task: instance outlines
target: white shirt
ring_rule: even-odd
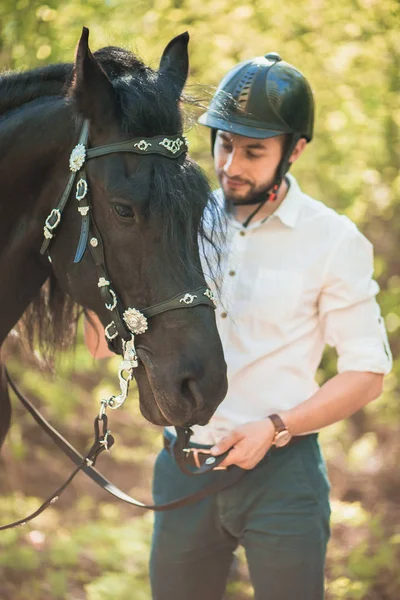
[[[387,374],[391,368],[391,355],[383,322],[375,297],[380,288],[373,278],[373,247],[350,220],[303,193],[292,175],[288,175],[290,186],[286,197],[274,213],[264,221],[253,222],[246,230],[233,217],[229,220],[216,318],[228,368],[228,394],[206,426],[195,426],[192,441],[205,444],[214,444],[230,430],[246,422],[266,418],[269,414],[292,408],[313,395],[319,389],[314,377],[326,344],[335,346],[338,356],[338,371],[367,371]]]

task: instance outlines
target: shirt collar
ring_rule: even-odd
[[[272,215],[260,221],[251,222],[248,227],[249,230],[261,226],[273,216],[278,217],[283,224],[291,228],[296,226],[301,208],[301,203],[302,193],[299,185],[294,176],[288,173],[286,176],[290,184],[286,195],[283,201]],[[221,208],[222,208],[224,203],[224,199],[221,188],[214,191],[214,193]],[[242,229],[242,224],[232,217],[230,217],[229,222],[237,229]]]
[[[293,228],[296,226],[301,208],[301,202],[302,192],[295,178],[290,174],[286,174],[290,185],[285,198],[273,214],[275,216],[279,218],[282,223],[289,227]]]

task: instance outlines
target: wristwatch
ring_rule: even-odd
[[[275,429],[275,435],[272,443],[277,447],[282,447],[289,443],[292,437],[292,435],[288,429],[279,415],[275,414],[272,414],[267,417],[272,421]]]

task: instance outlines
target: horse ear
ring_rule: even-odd
[[[160,63],[159,72],[171,78],[175,82],[178,89],[178,96],[180,96],[186,81],[188,74],[189,67],[188,50],[189,36],[188,32],[184,32],[184,33],[172,39],[165,48]]]
[[[89,49],[88,38],[89,40],[89,28],[83,27],[82,34],[77,46],[75,61],[75,74],[72,93],[79,111],[86,118],[100,125],[106,122],[115,115],[116,105],[115,93],[111,82]]]

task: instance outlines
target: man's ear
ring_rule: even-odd
[[[165,48],[160,62],[159,73],[171,79],[171,80],[176,85],[177,100],[180,97],[188,75],[189,65],[188,52],[189,34],[186,32],[172,39]]]
[[[78,110],[85,118],[90,120],[96,125],[100,126],[105,124],[111,120],[115,120],[116,112],[116,99],[114,90],[111,82],[91,52],[88,45],[89,32],[89,28],[83,27],[82,34],[77,46],[75,62],[75,71],[74,80],[72,88],[72,95],[74,99]]]
[[[304,138],[300,138],[296,144],[296,145],[289,159],[289,161],[291,164],[295,162],[301,155],[304,151],[307,145],[307,140]]]

